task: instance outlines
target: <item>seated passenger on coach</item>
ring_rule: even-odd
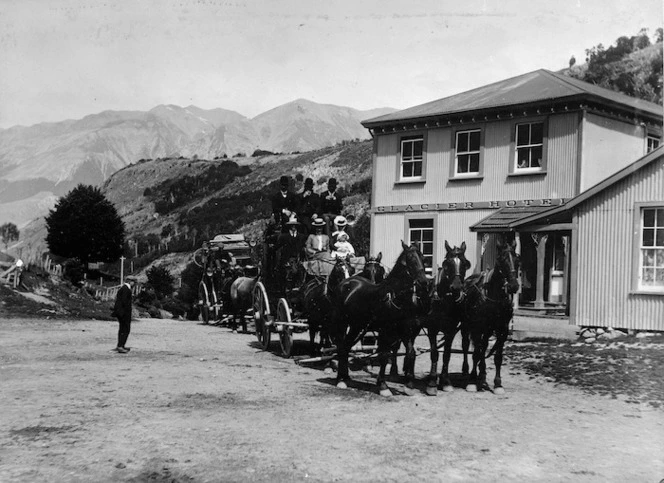
[[[354,248],[349,241],[349,235],[345,232],[338,232],[337,240],[334,244],[334,250],[332,253],[332,258],[340,258],[345,259],[351,257],[355,257],[355,252]]]
[[[328,236],[323,232],[325,225],[323,218],[316,218],[312,223],[312,230],[315,231],[308,236],[305,245],[305,250],[308,258],[313,259],[326,256],[329,252],[330,248],[330,241]]]

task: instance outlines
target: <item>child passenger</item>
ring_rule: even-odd
[[[337,240],[334,244],[334,250],[331,255],[335,258],[346,258],[355,256],[355,251],[353,247],[348,240],[349,240],[349,235],[345,232],[338,232]]]

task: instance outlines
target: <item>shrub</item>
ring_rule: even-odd
[[[75,258],[67,259],[63,265],[63,277],[68,280],[74,285],[80,287],[84,278],[85,268],[81,261]]]
[[[274,155],[274,153],[267,150],[257,149],[252,153],[252,157],[256,157],[270,155]],[[239,155],[238,153],[238,157],[240,157]]]
[[[173,297],[166,297],[162,302],[163,309],[172,313],[174,317],[184,316],[187,311],[187,306],[179,300]]]
[[[168,296],[172,295],[174,279],[168,270],[162,266],[152,266],[146,273],[149,285],[154,289],[156,296],[160,300]]]
[[[158,300],[155,292],[153,288],[149,286],[145,286],[140,291],[136,297],[136,304],[147,309],[148,308],[153,306],[158,303]]]

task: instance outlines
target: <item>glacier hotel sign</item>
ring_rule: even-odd
[[[543,199],[535,199],[515,200],[493,201],[475,201],[440,203],[426,203],[420,204],[398,205],[378,206],[372,210],[375,213],[415,212],[436,211],[470,210],[489,209],[496,209],[506,207],[551,207],[564,204],[567,199],[561,198],[547,198]]]

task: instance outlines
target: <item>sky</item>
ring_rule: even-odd
[[[160,104],[230,109],[250,118],[298,98],[364,110],[382,107],[407,108],[541,68],[556,71],[566,67],[572,54],[579,64],[585,62],[585,50],[599,44],[612,45],[619,36],[633,36],[646,27],[651,35],[664,23],[662,0],[297,0],[0,0],[0,128],[75,119],[106,110],[148,110]]]

